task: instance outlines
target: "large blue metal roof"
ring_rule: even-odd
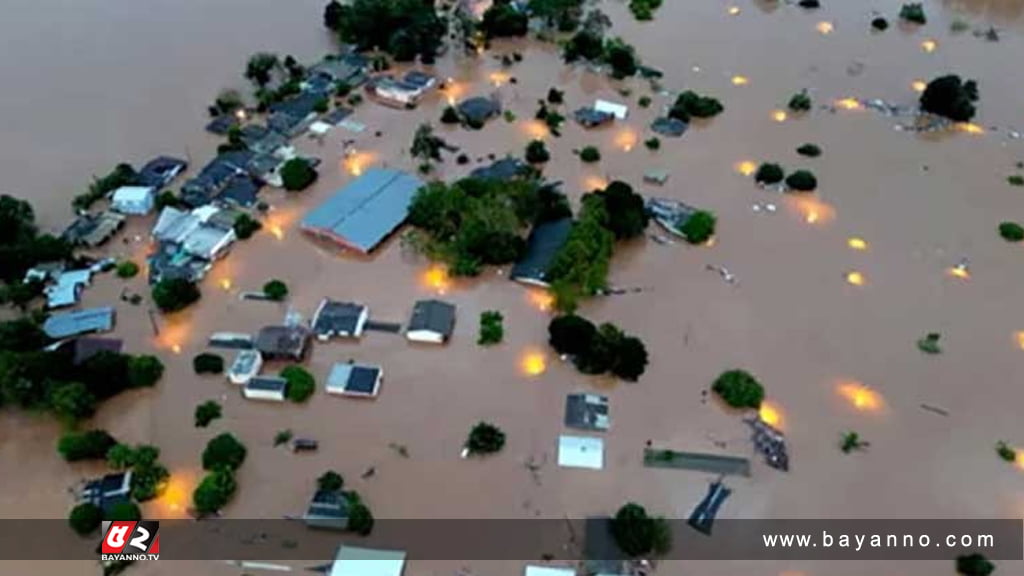
[[[372,169],[351,183],[306,215],[302,222],[302,227],[313,232],[329,235],[363,252],[370,252],[406,220],[414,194],[424,184],[421,180],[405,172],[387,169]]]

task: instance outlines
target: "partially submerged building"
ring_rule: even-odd
[[[101,509],[104,513],[108,513],[118,504],[130,502],[132,471],[127,470],[122,472],[108,474],[98,479],[87,482],[79,495],[79,503],[89,503]]]
[[[258,376],[247,381],[242,389],[242,394],[246,399],[282,402],[286,400],[287,382],[285,379],[278,377],[266,377]]]
[[[89,268],[63,272],[58,275],[54,284],[44,288],[44,292],[47,297],[47,309],[57,309],[72,306],[78,303],[82,290],[91,283],[92,272]]]
[[[589,393],[576,393],[567,395],[564,422],[566,427],[584,430],[597,431],[607,431],[610,426],[608,397]]]
[[[666,117],[660,117],[653,122],[651,126],[652,131],[663,136],[670,137],[681,137],[686,131],[688,127],[687,123],[676,118]]]
[[[406,330],[406,336],[408,340],[418,342],[441,344],[449,340],[454,330],[456,315],[456,309],[455,305],[438,300],[419,300],[414,306],[412,314]]]
[[[506,181],[528,177],[535,173],[535,169],[528,164],[517,158],[509,156],[500,160],[498,160],[487,166],[480,167],[473,170],[469,176],[470,178],[486,180]]]
[[[103,332],[107,332],[113,329],[115,320],[115,308],[107,306],[75,311],[53,314],[46,319],[43,325],[43,329],[47,336],[54,339],[60,339],[85,334]]]
[[[305,216],[301,223],[302,229],[309,234],[335,243],[341,246],[367,255],[405,222],[414,194],[424,183],[419,179],[402,171],[386,169],[372,169],[350,183]]]
[[[375,398],[379,393],[383,375],[382,368],[378,366],[362,365],[351,363],[338,363],[333,366],[326,383],[326,391],[332,394],[368,398]]]
[[[400,80],[389,75],[381,76],[373,79],[367,87],[367,91],[375,100],[390,106],[402,108],[414,108],[426,94],[434,88],[437,82],[434,76],[418,71],[409,71]]]
[[[240,177],[250,177],[249,166],[256,153],[248,150],[235,150],[221,153],[204,166],[198,175],[184,183],[181,190],[182,201],[195,208],[211,203],[230,184],[233,178]]]
[[[301,361],[305,356],[311,335],[309,329],[302,325],[282,326],[268,326],[261,329],[256,335],[254,344],[255,348],[268,360],[286,360]]]
[[[154,283],[164,279],[179,278],[196,281],[202,278],[215,260],[225,255],[236,238],[233,227],[220,224],[216,217],[221,210],[212,206],[203,206],[189,212],[172,207],[164,207],[151,233],[158,246],[149,259],[150,271],[150,282]]]
[[[94,356],[103,352],[117,353],[121,353],[123,346],[123,340],[112,338],[88,337],[82,337],[74,340],[72,344],[72,365],[79,366]]]
[[[75,219],[63,232],[61,238],[74,245],[81,245],[91,248],[97,247],[105,243],[121,229],[125,222],[125,216],[111,211],[107,211],[97,214],[84,214]]]
[[[312,330],[318,340],[327,341],[334,337],[349,338],[358,338],[362,335],[369,317],[369,309],[365,305],[324,299],[319,305],[312,319]]]
[[[603,439],[594,437],[586,437],[563,435],[559,437],[557,461],[559,466],[571,468],[598,469],[603,469],[603,452],[604,448]]]
[[[601,111],[591,107],[585,107],[579,109],[574,112],[574,120],[585,128],[593,128],[609,124],[615,121],[615,116],[609,112]]]
[[[682,238],[686,236],[680,231],[695,213],[697,209],[677,200],[662,198],[648,198],[645,203],[648,214],[665,230],[671,234]]]
[[[321,103],[329,98],[329,94],[323,91],[313,90],[307,90],[270,106],[270,115],[267,120],[268,127],[290,138],[299,135],[317,116],[317,108]]]
[[[626,120],[629,113],[629,109],[626,105],[608,101],[597,99],[594,104],[593,109],[598,112],[612,115],[615,119],[622,120]]]
[[[301,518],[306,526],[312,528],[336,530],[347,530],[349,518],[349,500],[345,492],[341,490],[318,490],[314,494],[306,511]]]
[[[573,222],[570,217],[542,223],[535,226],[531,232],[527,241],[527,248],[525,254],[512,268],[510,278],[515,281],[526,284],[544,287],[549,287],[548,272],[558,252],[566,242],[572,229]]]
[[[366,73],[369,62],[365,57],[355,51],[339,55],[330,55],[308,69],[307,81],[312,82],[317,78],[323,78],[336,88],[341,85],[346,85],[350,87],[357,87],[366,81]]]
[[[188,167],[188,163],[184,160],[168,156],[158,156],[148,162],[137,172],[135,182],[137,185],[150,187],[157,189],[162,189],[171,183],[177,176],[185,171]]]
[[[111,209],[117,212],[128,215],[146,215],[153,211],[155,204],[156,192],[153,187],[145,186],[125,186],[117,189],[113,192],[111,203]]]
[[[228,380],[234,384],[241,385],[245,384],[258,375],[263,363],[260,351],[249,349],[239,351],[235,357],[227,373]]]
[[[464,122],[471,127],[476,128],[481,128],[488,120],[499,115],[502,110],[501,104],[496,97],[474,97],[461,102],[456,106],[457,111]]]

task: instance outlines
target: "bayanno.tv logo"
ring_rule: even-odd
[[[159,521],[104,521],[102,525],[103,531],[103,539],[101,545],[101,560],[126,561],[151,560],[159,560]]]

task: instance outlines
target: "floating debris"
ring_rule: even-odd
[[[745,423],[752,428],[752,441],[757,451],[764,455],[766,464],[771,467],[784,472],[789,470],[789,460],[784,435],[777,429],[757,416],[753,416],[744,419]]]
[[[718,266],[709,264],[705,266],[707,270],[717,272],[726,283],[733,285],[737,283],[737,278],[728,269],[723,266]]]
[[[969,279],[971,275],[970,273],[968,260],[965,256],[956,266],[949,268],[948,272],[952,276],[963,280]]]
[[[943,416],[949,416],[949,412],[947,410],[928,404],[923,403],[919,405],[924,410]]]

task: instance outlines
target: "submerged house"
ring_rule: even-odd
[[[574,119],[582,126],[586,128],[593,128],[612,123],[615,119],[614,115],[608,112],[602,111],[589,107],[585,107],[579,109],[574,112]]]
[[[482,128],[487,121],[501,113],[502,107],[499,101],[494,97],[475,97],[463,101],[458,104],[456,108],[463,121],[469,126],[473,128]]]
[[[662,117],[655,120],[650,127],[652,131],[663,136],[670,137],[680,137],[687,131],[688,124],[676,118],[668,117]]]
[[[416,302],[406,332],[406,336],[409,341],[439,344],[447,342],[450,338],[454,330],[456,314],[456,307],[452,304],[435,299],[433,300],[424,300]]]
[[[403,576],[406,553],[402,551],[364,548],[347,545],[342,545],[337,552],[336,557],[326,576]]]
[[[437,82],[434,76],[418,71],[409,71],[400,80],[388,75],[377,77],[368,85],[367,90],[374,99],[384,104],[404,108],[414,108],[419,102],[430,90],[434,88]]]
[[[308,69],[307,77],[311,83],[315,78],[323,78],[336,87],[343,84],[352,87],[356,87],[366,81],[366,73],[369,63],[365,57],[355,52],[351,52],[340,55],[330,55]]]
[[[126,186],[116,189],[113,193],[111,204],[111,209],[122,214],[133,215],[145,215],[150,213],[154,209],[156,194],[155,188],[148,186]]]
[[[118,504],[130,502],[132,470],[105,475],[101,478],[87,482],[79,495],[79,503],[91,503],[105,512],[109,512],[112,508]]]
[[[62,232],[61,238],[74,245],[82,245],[92,248],[98,247],[106,242],[122,228],[127,218],[123,215],[109,210],[98,214],[84,214],[80,216]]]
[[[159,189],[167,186],[179,175],[185,171],[188,167],[188,162],[177,158],[166,156],[158,156],[145,164],[138,172],[135,179],[137,185]]]
[[[333,366],[326,383],[326,391],[332,394],[368,398],[374,398],[378,396],[383,376],[382,368],[378,366],[361,365],[350,363],[338,363]]]
[[[288,137],[294,137],[303,131],[317,116],[316,108],[329,97],[324,91],[307,90],[270,106],[270,115],[267,120],[268,127]]]
[[[312,330],[318,340],[327,341],[334,337],[351,338],[361,338],[369,315],[368,307],[360,304],[335,301],[324,298],[319,305],[312,319]]]
[[[282,402],[286,400],[287,382],[285,379],[277,377],[254,377],[246,382],[242,390],[242,394],[246,399]]]
[[[112,338],[88,337],[82,337],[74,340],[72,344],[72,365],[79,366],[94,356],[102,352],[120,353],[123,348],[123,340]]]
[[[498,160],[487,166],[480,167],[475,169],[470,173],[469,177],[476,179],[505,181],[528,177],[535,173],[535,169],[528,164],[517,158],[509,156],[500,160]]]
[[[236,239],[233,228],[214,224],[213,219],[220,210],[211,206],[204,206],[188,212],[172,207],[164,207],[152,231],[152,236],[159,244],[176,246],[187,255],[203,260],[212,261],[224,255],[227,249]]]
[[[566,242],[572,229],[573,223],[570,217],[557,220],[546,222],[534,226],[527,241],[527,248],[525,254],[511,269],[510,278],[515,281],[525,284],[546,287],[550,285],[548,278],[548,272],[558,252]]]
[[[44,292],[47,297],[47,309],[53,309],[67,307],[77,304],[83,289],[91,283],[92,272],[89,268],[64,272],[57,277],[55,284],[45,287]]]
[[[367,255],[406,221],[413,197],[418,189],[424,185],[423,181],[405,172],[387,169],[371,169],[339,191],[305,216],[301,223],[301,228],[310,235],[331,241],[341,246]]]
[[[220,154],[203,167],[198,175],[184,183],[181,190],[182,201],[194,208],[208,204],[214,200],[217,196],[231,181],[235,177],[249,175],[248,167],[254,156],[254,152],[246,150],[237,150]]]
[[[603,468],[604,458],[604,443],[602,438],[563,435],[559,437],[557,462],[560,467],[592,469],[598,470]]]
[[[254,345],[264,358],[272,360],[290,360],[299,361],[304,358],[310,338],[310,330],[301,324],[292,326],[268,326],[261,329],[256,335]]]
[[[600,395],[587,393],[577,393],[567,395],[564,422],[566,427],[594,431],[607,431],[610,427],[608,398]]]
[[[60,339],[85,334],[109,331],[113,329],[115,320],[115,309],[108,306],[54,314],[48,317],[43,324],[43,329],[47,336],[54,339]]]
[[[239,351],[235,357],[227,373],[228,380],[234,384],[241,385],[245,384],[258,375],[262,365],[262,357],[260,351],[249,349]]]
[[[659,198],[651,198],[646,200],[646,211],[661,227],[671,234],[680,237],[686,237],[680,230],[698,210],[678,200]]]
[[[345,492],[341,490],[318,490],[314,494],[306,511],[301,518],[306,526],[312,528],[339,530],[347,530],[349,518],[349,500]]]

